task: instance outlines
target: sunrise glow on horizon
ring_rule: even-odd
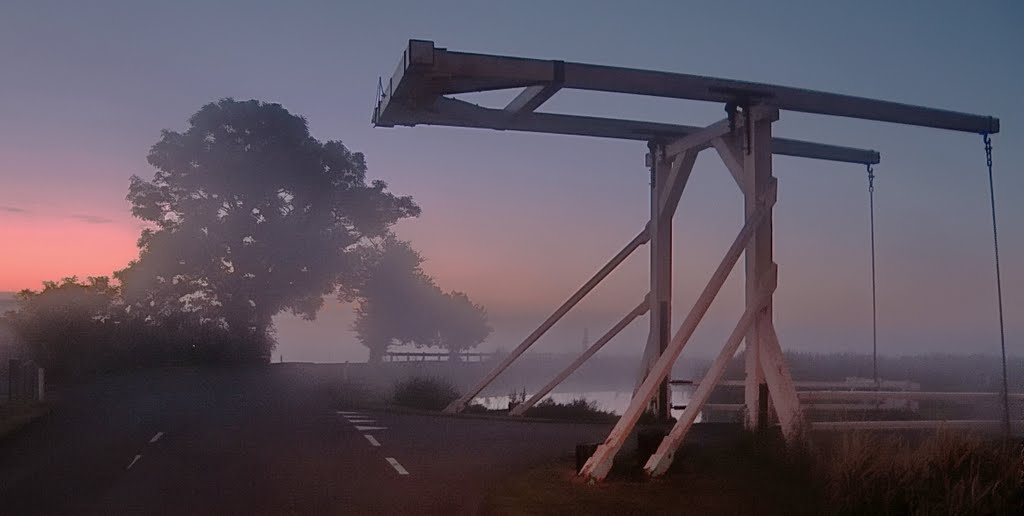
[[[253,7],[252,23],[227,26],[218,21],[239,14],[232,8],[211,6],[208,17],[169,8],[155,25],[152,13],[126,8],[113,14],[83,7],[27,10],[0,33],[3,69],[25,71],[5,76],[5,101],[0,110],[0,292],[41,288],[43,281],[111,274],[136,257],[140,227],[125,201],[129,176],[153,177],[145,155],[164,129],[181,130],[201,105],[225,97],[276,102],[307,119],[314,138],[339,141],[366,155],[370,179],[383,179],[396,194],[411,195],[424,211],[419,219],[400,222],[395,230],[426,257],[424,268],[446,290],[460,290],[487,307],[496,331],[487,346],[515,345],[638,232],[647,220],[649,187],[642,142],[436,127],[373,128],[367,119],[377,77],[390,77],[402,48],[409,38],[431,39],[453,49],[742,78],[996,115],[1006,123],[995,141],[997,197],[1004,264],[1024,263],[1024,235],[1015,222],[1024,219],[1024,148],[1016,144],[1024,111],[1016,93],[1024,88],[1016,50],[1021,47],[1013,21],[980,8],[968,14],[935,8],[933,24],[918,23],[920,8],[886,6],[887,17],[866,16],[867,10],[820,4],[801,17],[762,6],[737,19],[727,6],[711,5],[696,13],[665,7],[662,16],[625,6],[607,7],[585,24],[569,6],[553,6],[542,20],[515,6],[460,6],[458,18],[421,4],[402,6],[410,21],[399,23],[384,8],[325,8],[323,12]],[[877,170],[879,323],[892,352],[968,349],[991,342],[994,286],[987,194],[980,137],[969,135],[783,112],[777,125],[780,136],[879,150],[883,159]],[[863,167],[777,157],[779,200],[775,217],[775,248],[780,277],[776,314],[788,345],[797,350],[863,350],[871,335],[866,179]],[[701,155],[680,203],[675,229],[675,322],[680,321],[743,222],[739,192],[719,160]],[[647,247],[643,247],[554,330],[551,345],[575,347],[584,328],[599,336],[647,292]],[[612,97],[597,92],[562,92],[543,105],[544,111],[701,125],[721,119],[721,105]],[[323,340],[313,359],[337,359],[330,347],[361,350],[344,319],[326,316],[315,324],[281,317],[279,339],[287,355],[302,357],[307,342]],[[1008,344],[1016,354],[1024,351],[1024,272],[1004,267]],[[700,340],[715,341],[734,324],[742,294],[740,266],[711,310]],[[740,34],[758,34],[753,55],[751,38],[722,38],[718,27],[724,19]],[[498,107],[516,92],[499,92],[468,100]],[[640,329],[622,338],[622,350],[642,339]],[[194,37],[182,39],[171,27],[188,25]],[[329,303],[325,311],[350,313],[350,307]],[[827,26],[812,21],[829,17],[845,21]],[[274,32],[280,22],[303,30]],[[998,85],[989,80],[994,69],[1004,75]],[[972,38],[949,38],[950,33],[971,33]]]
[[[0,212],[0,242],[4,242],[4,252],[0,253],[0,292],[26,289],[39,290],[43,281],[56,281],[69,276],[77,276],[81,279],[91,276],[111,276],[114,271],[122,268],[139,255],[135,243],[139,235],[136,228],[119,222],[95,220],[91,222],[70,216],[35,215],[31,213],[20,213]]]

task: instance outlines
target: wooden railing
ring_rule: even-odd
[[[453,354],[445,352],[387,352],[381,358],[382,362],[391,363],[416,362],[447,362],[451,361],[460,362],[483,362],[488,360],[494,356],[494,353],[482,352],[464,352]]]
[[[876,386],[871,379],[849,379],[844,382],[827,382],[815,381],[795,382],[798,398],[813,430],[880,430],[884,429],[903,430],[944,428],[955,429],[1000,429],[1005,420],[962,417],[923,418],[920,402],[928,403],[932,412],[956,412],[953,407],[991,404],[994,409],[1002,404],[1002,392],[953,392],[921,391],[918,383],[903,381],[882,381]],[[1011,426],[1016,431],[1024,431],[1024,393],[1009,393],[1008,398],[1011,408]],[[705,413],[740,414],[745,408],[742,403],[709,403],[704,406]],[[912,419],[869,419],[880,411],[908,414]],[[728,388],[743,388],[742,381],[721,381],[718,386]],[[831,414],[836,420],[814,420],[823,414]],[[672,383],[687,385],[693,382],[680,380]],[[863,419],[854,419],[859,414]]]

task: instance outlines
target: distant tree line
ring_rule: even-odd
[[[395,222],[421,213],[411,197],[393,195],[382,180],[368,181],[365,157],[337,141],[320,142],[310,135],[306,120],[277,104],[227,99],[205,105],[191,117],[185,132],[165,130],[147,157],[156,171],[151,181],[132,176],[128,196],[133,215],[147,224],[138,241],[140,257],[109,277],[71,278],[44,283],[42,291],[25,290],[17,295],[18,310],[4,315],[37,360],[57,376],[179,362],[232,363],[268,360],[275,345],[273,317],[285,311],[312,321],[329,294],[358,305],[355,332],[376,358],[394,344],[443,347],[455,351],[478,345],[490,333],[484,309],[459,292],[444,292],[421,270],[422,257],[390,232]]]
[[[491,332],[485,308],[473,303],[465,293],[455,291],[445,292],[421,269],[423,258],[408,243],[389,236],[367,248],[362,264],[365,269],[359,276],[364,279],[357,287],[358,304],[354,329],[360,341],[370,350],[370,361],[378,361],[391,345],[398,344],[442,348],[453,354],[470,349],[484,341]]]

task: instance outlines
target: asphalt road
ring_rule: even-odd
[[[607,426],[498,421],[389,413],[364,409],[368,397],[355,385],[339,385],[337,379],[313,366],[285,365],[240,370],[176,369],[145,372],[105,379],[64,392],[53,413],[0,445],[0,514],[473,514],[490,488],[519,469],[572,452],[575,443],[603,440]]]

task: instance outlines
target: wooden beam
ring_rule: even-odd
[[[720,139],[731,134],[741,134],[748,119],[739,112],[732,120],[724,119],[714,123],[700,130],[669,142],[666,146],[666,154],[670,156],[689,150],[702,150],[711,146],[716,139]],[[762,106],[751,113],[752,117],[749,123],[754,123],[765,120],[772,121],[778,120],[778,110]]]
[[[576,89],[725,103],[746,101],[769,102],[783,110],[878,121],[975,133],[999,133],[999,119],[992,117],[855,96],[778,85],[687,74],[567,62],[564,66],[564,87]],[[434,47],[433,42],[411,40],[407,53],[423,54],[421,61],[428,61],[424,54],[431,50],[430,66],[415,70],[419,75],[433,79],[432,86],[445,93],[445,79],[453,81],[471,77],[501,78],[511,82],[526,81],[536,84],[551,79],[556,61],[456,52]]]
[[[445,408],[444,413],[459,413],[486,387],[502,372],[531,346],[549,329],[606,277],[634,251],[649,240],[649,233],[646,227],[596,273],[521,343],[511,352],[478,383],[461,397],[450,404]]]
[[[987,401],[996,401],[1001,399],[1002,393],[998,392],[941,392],[919,391],[798,391],[797,395],[800,400],[811,401],[821,400],[834,401],[876,401],[881,399],[945,401],[968,403],[973,403]],[[1008,398],[1014,401],[1024,401],[1024,393],[1010,393]]]
[[[700,131],[701,127],[630,120],[548,113],[527,113],[514,117],[502,109],[485,108],[462,100],[443,97],[434,97],[432,106],[419,108],[410,107],[400,103],[383,102],[375,112],[374,123],[379,127],[414,126],[419,124],[532,132],[646,141],[656,141],[676,138]],[[880,160],[879,152],[868,150],[780,138],[774,138],[773,154],[813,159],[861,164],[877,164]]]
[[[656,216],[659,222],[651,225],[652,233],[659,236],[658,241],[651,244],[650,289],[658,296],[650,300],[651,310],[649,337],[644,351],[641,371],[638,377],[638,388],[668,343],[671,329],[672,297],[671,289],[672,277],[673,217],[692,170],[698,151],[692,150],[677,155],[673,158],[664,155],[660,151],[653,154],[660,156],[654,163],[651,202],[652,221]],[[655,404],[661,417],[668,419],[671,393],[667,383],[661,387]]]
[[[776,190],[777,182],[772,174],[771,141],[773,117],[760,117],[756,114],[764,108],[755,106],[750,108],[753,121],[748,133],[749,145],[743,156],[744,184],[748,187],[744,194],[744,208],[747,216],[759,208],[759,200],[767,190]],[[772,314],[772,302],[762,308],[745,340],[745,378],[744,401],[747,405],[745,424],[748,430],[760,429],[764,425],[767,414],[766,399],[763,392],[764,378],[759,355],[762,343],[766,339]],[[773,238],[772,217],[769,213],[764,224],[759,227],[745,252],[745,298],[748,305],[755,300],[764,276],[773,266]],[[772,108],[767,108],[771,113],[776,111]]]
[[[533,85],[527,87],[521,92],[505,107],[505,111],[515,116],[535,111],[541,105],[553,96],[561,87],[564,77],[564,64],[560,61],[554,61],[552,69],[552,76],[551,80],[543,84]]]
[[[726,103],[749,99],[769,102],[783,110],[894,123],[974,133],[998,133],[1000,120],[991,117],[861,97],[770,84],[741,81],[687,74],[633,69],[576,63],[566,63],[566,87],[580,89]]]
[[[702,319],[755,232],[766,220],[776,199],[774,189],[770,189],[762,199],[762,206],[748,217],[744,225],[666,349],[633,397],[629,406],[611,431],[604,443],[600,445],[581,470],[580,474],[594,481],[602,480],[608,474],[615,456],[645,410],[661,382],[666,379],[673,365]]]
[[[741,192],[747,192],[745,173],[743,167],[743,156],[741,146],[736,144],[736,137],[732,135],[727,135],[713,140],[712,144],[732,177],[739,187]]]
[[[510,102],[503,110],[513,115],[515,115],[532,112],[545,102],[559,90],[560,86],[553,84],[537,85],[527,87]]]
[[[651,206],[653,206],[655,194],[659,200],[657,204],[660,208],[660,217],[670,225],[666,229],[669,249],[672,249],[672,220],[692,171],[697,155],[697,149],[677,156],[669,167],[663,159],[660,168],[669,169],[668,176],[659,181],[665,183],[665,188],[651,196]],[[663,322],[654,321],[652,314],[651,324],[640,365],[640,369],[634,390],[640,387],[667,341],[662,339],[662,332],[656,330],[666,324],[671,324],[672,302],[671,304],[672,292],[662,294],[669,303],[668,307],[669,319]],[[667,384],[659,397],[668,399],[671,394]],[[671,272],[668,278],[663,277],[659,282],[665,285],[672,285]],[[661,259],[667,260],[670,271],[672,266],[671,250],[668,256]],[[655,255],[655,246],[651,246],[651,256]],[[651,270],[656,268],[652,259]],[[651,289],[656,282],[651,281]]]
[[[661,195],[659,202],[662,218],[672,219],[675,213],[683,191],[692,172],[698,153],[697,151],[683,153],[676,156],[672,163],[670,172],[666,180],[667,186]]]
[[[726,118],[710,125],[699,131],[677,138],[666,145],[665,150],[666,155],[671,156],[690,150],[697,151],[702,150],[710,146],[713,140],[730,133],[736,126]]]
[[[802,436],[804,423],[796,390],[777,337],[773,322],[769,318],[763,323],[767,326],[759,355],[760,363],[768,389],[770,395],[780,422],[783,434],[787,441],[794,441]]]
[[[649,476],[660,476],[668,469],[674,459],[674,454],[710,397],[712,392],[725,372],[749,328],[762,308],[770,301],[777,285],[777,275],[774,271],[765,278],[769,281],[762,285],[755,302],[746,309],[727,340],[721,351],[704,376],[678,420],[669,433],[662,441],[655,453],[651,455],[644,468]]]
[[[902,421],[841,421],[815,422],[811,423],[811,430],[906,430],[937,429],[966,430],[983,428],[1000,429],[1005,424],[1005,420],[906,420]],[[1019,420],[1012,422],[1018,432],[1024,425],[1024,421]]]
[[[650,356],[655,361],[663,354],[671,337],[672,265],[672,216],[662,210],[661,198],[667,196],[670,185],[669,180],[673,166],[673,158],[665,154],[663,145],[648,145],[652,155],[657,157],[652,162],[649,206],[651,242],[649,248],[649,313],[649,332],[652,337],[647,342],[652,346]],[[669,414],[669,400],[670,392],[667,384],[662,382],[653,401],[653,408],[658,419],[667,419]]]
[[[519,416],[542,399],[602,348],[620,332],[637,318],[648,312],[649,307],[648,294],[640,303],[578,357],[529,399],[518,405],[508,413],[513,416]]]

